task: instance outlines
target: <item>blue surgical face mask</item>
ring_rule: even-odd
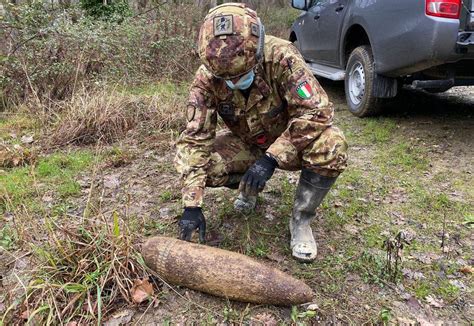
[[[253,82],[254,80],[255,74],[253,70],[253,69],[241,77],[240,78],[237,83],[234,84],[231,80],[225,80],[226,83],[229,88],[233,90],[239,89],[240,90],[245,90],[249,88]]]

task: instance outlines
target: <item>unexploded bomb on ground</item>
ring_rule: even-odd
[[[214,295],[238,301],[287,306],[309,302],[313,297],[313,290],[303,282],[292,277],[274,268],[262,264],[247,256],[233,252],[198,244],[183,241],[166,237],[153,237],[142,246],[142,254],[147,265],[154,270],[166,281],[172,284],[184,286]]]

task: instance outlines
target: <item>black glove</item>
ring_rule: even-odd
[[[264,156],[255,162],[247,171],[242,178],[240,184],[239,190],[245,194],[248,195],[256,196],[258,192],[262,191],[265,186],[266,182],[271,178],[278,164],[276,160],[268,155],[264,155]]]
[[[206,223],[205,218],[200,207],[186,207],[182,216],[178,224],[180,228],[180,239],[183,240],[190,241],[192,236],[193,231],[199,230],[199,241],[204,244],[205,240]]]

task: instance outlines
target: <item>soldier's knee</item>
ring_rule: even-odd
[[[348,145],[345,137],[343,133],[339,128],[335,127],[329,127],[328,130],[327,140],[326,141],[328,146],[334,154],[334,156],[344,156],[346,160],[347,159],[347,155]]]
[[[342,131],[335,127],[329,127],[311,145],[306,148],[303,154],[303,166],[308,167],[313,167],[319,169],[325,169],[339,173],[345,169],[347,164],[347,152],[348,146],[346,140]]]

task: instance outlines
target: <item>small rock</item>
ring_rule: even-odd
[[[34,139],[32,135],[25,135],[21,137],[21,142],[24,144],[30,144],[34,142]]]
[[[171,216],[172,214],[171,209],[168,207],[162,207],[164,208],[160,208],[159,212],[160,216],[160,218],[166,218]]]
[[[46,192],[42,197],[42,201],[46,203],[52,203],[54,199],[52,193],[50,192]]]
[[[403,317],[397,317],[397,325],[415,325],[418,323],[414,320],[413,320]]]
[[[125,309],[114,314],[104,323],[104,326],[117,326],[124,325],[128,324],[131,320],[134,314],[134,311],[129,309]]]
[[[464,291],[467,290],[467,287],[462,281],[454,279],[453,280],[449,280],[449,283],[459,289]]]
[[[278,263],[281,263],[285,262],[286,258],[283,256],[277,253],[271,253],[267,255],[266,254],[266,259],[267,258]]]
[[[110,189],[118,188],[120,184],[119,177],[116,173],[115,175],[108,175],[104,177],[104,187]]]
[[[438,299],[434,296],[432,295],[430,295],[426,297],[426,300],[429,305],[436,308],[443,308],[445,305],[442,299]]]
[[[270,220],[268,221],[272,221],[276,218],[275,217],[272,213],[268,213],[265,215],[265,219]]]
[[[349,234],[354,235],[358,234],[359,233],[359,229],[353,225],[348,224],[344,226],[344,230],[348,232]]]
[[[314,303],[310,304],[307,308],[307,310],[314,311],[319,310],[319,308],[318,304]]]

